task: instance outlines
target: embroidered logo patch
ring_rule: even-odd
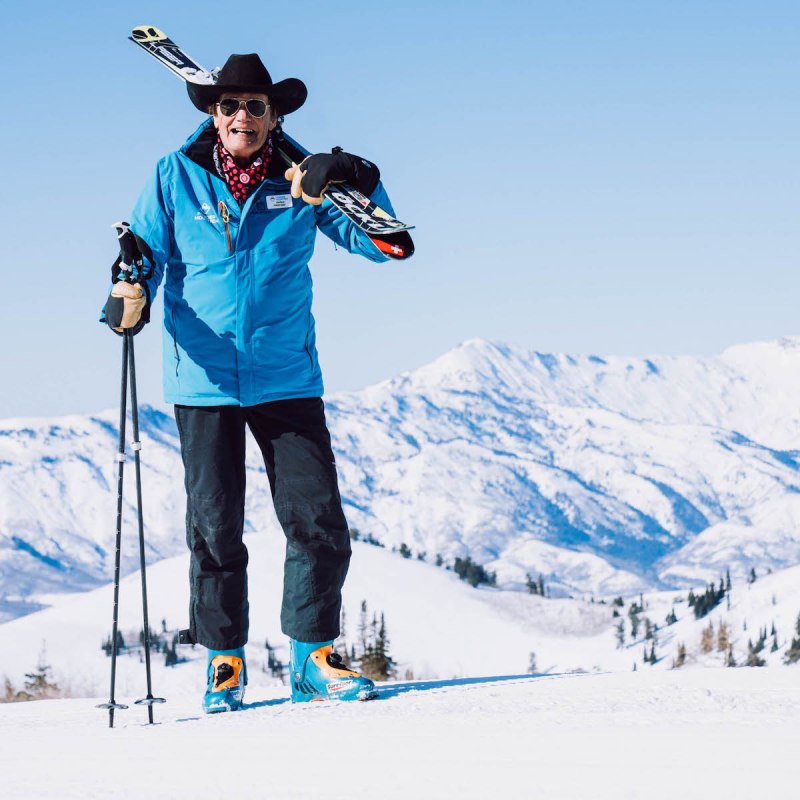
[[[200,209],[195,213],[194,218],[197,221],[201,221],[206,220],[213,224],[218,223],[218,217],[212,210],[211,206],[207,203],[203,203]]]

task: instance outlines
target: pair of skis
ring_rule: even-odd
[[[381,251],[394,258],[406,258],[413,254],[414,246],[408,231],[414,227],[401,222],[348,184],[333,184],[324,191],[325,196],[360,229],[365,232]],[[215,73],[206,69],[186,53],[162,31],[153,26],[144,25],[133,28],[129,39],[139,46],[186,82],[204,85],[213,85],[216,81]],[[278,147],[278,152],[289,166],[300,161],[310,153],[287,136],[284,141],[284,146]]]

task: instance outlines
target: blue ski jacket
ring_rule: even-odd
[[[290,197],[290,183],[281,177],[267,178],[240,208],[224,180],[189,156],[201,136],[208,140],[213,121],[209,117],[180,149],[161,159],[137,202],[131,217],[131,229],[151,247],[154,268],[146,286],[151,301],[164,281],[163,369],[165,401],[183,405],[251,405],[274,400],[322,396],[323,384],[315,344],[315,328],[312,313],[312,280],[308,265],[313,252],[317,228],[341,247],[377,262],[390,260],[328,200],[318,207]],[[380,182],[370,198],[393,214],[389,199]]]

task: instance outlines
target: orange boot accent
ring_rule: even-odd
[[[319,670],[323,677],[330,679],[338,679],[350,677],[358,678],[361,677],[359,673],[345,668],[337,668],[328,663],[328,657],[333,651],[332,645],[326,645],[313,652],[310,657]]]
[[[235,656],[219,655],[212,659],[211,665],[214,670],[214,678],[213,691],[223,691],[227,689],[235,689],[240,686],[240,682],[243,664],[242,659]],[[223,664],[229,665],[233,669],[233,674],[222,682],[218,682],[220,669]]]

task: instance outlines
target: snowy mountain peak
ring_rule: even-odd
[[[350,525],[390,547],[406,546],[418,557],[447,564],[467,556],[496,573],[500,586],[524,587],[527,575],[543,575],[553,593],[625,593],[650,587],[698,584],[728,569],[743,575],[754,566],[775,569],[800,562],[800,404],[800,338],[733,347],[717,358],[669,357],[634,358],[543,353],[479,339],[468,340],[426,366],[364,390],[325,398]],[[50,420],[8,420],[0,425],[0,595],[7,615],[16,614],[23,596],[98,583],[110,573],[116,484],[117,412]],[[148,556],[155,560],[183,551],[183,496],[179,448],[173,419],[154,408],[141,408]],[[248,531],[275,525],[271,501],[257,450],[248,455]],[[124,547],[125,569],[134,568],[136,552],[132,542]],[[134,523],[131,493],[125,503],[126,524]]]

